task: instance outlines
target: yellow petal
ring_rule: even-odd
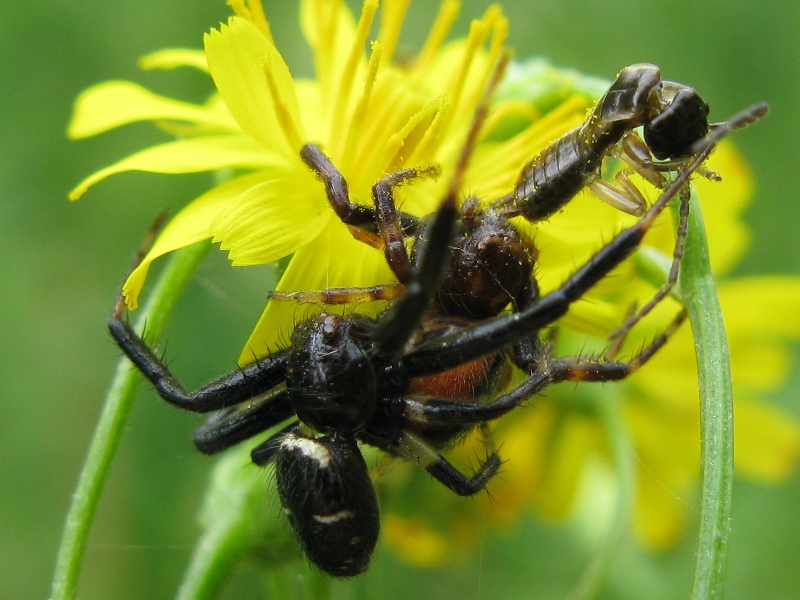
[[[504,460],[502,475],[491,482],[491,495],[482,495],[477,499],[493,522],[504,525],[511,523],[518,515],[521,509],[529,503],[538,494],[550,457],[549,437],[556,417],[556,411],[551,402],[539,400],[534,406],[520,409],[502,423],[497,439],[502,441],[502,456]],[[480,446],[470,448],[474,453]]]
[[[384,0],[381,16],[380,29],[378,40],[384,48],[385,56],[387,62],[392,60],[400,33],[410,1],[411,0]]]
[[[658,473],[645,467],[638,470],[634,514],[634,527],[638,536],[646,546],[655,550],[665,550],[678,542],[686,526],[688,507],[685,499],[694,499],[690,489],[685,487],[677,488],[675,483],[667,480]]]
[[[731,368],[734,385],[734,394],[757,391],[761,392],[773,390],[779,387],[786,381],[791,369],[791,357],[787,346],[751,339],[755,332],[751,332],[750,342],[743,344],[729,337],[729,343],[731,350]]]
[[[699,469],[699,414],[685,416],[643,405],[638,401],[625,402],[625,412],[629,430],[634,437],[634,445],[638,461],[637,484],[634,518],[635,529],[646,545],[656,549],[664,549],[674,544],[679,538],[685,526],[687,509],[694,500],[693,492]]]
[[[583,192],[574,197],[560,212],[535,227],[528,226],[527,230],[534,240],[539,251],[539,258],[541,287],[545,290],[553,290],[613,238],[623,227],[631,225],[635,222],[635,218],[624,215],[619,211],[605,204],[588,192]],[[603,284],[611,283],[617,286],[626,286],[633,273],[630,261],[626,261],[623,266],[615,269],[611,275],[605,278]],[[518,219],[514,221],[525,228],[524,220]]]
[[[699,409],[690,414],[673,411],[668,407],[647,405],[635,398],[625,402],[625,416],[628,426],[634,437],[634,443],[639,460],[642,466],[674,481],[690,480],[699,470],[700,448],[699,433]]]
[[[374,182],[385,173],[405,166],[403,159],[398,159],[398,154],[409,157],[415,148],[417,134],[429,125],[441,102],[435,101],[426,105],[419,95],[410,90],[401,75],[393,70],[382,69],[374,85],[371,96],[362,120],[358,125],[358,137],[353,146],[352,172],[357,174],[357,179],[352,182],[355,189],[366,192]],[[434,208],[429,201],[426,206],[428,214]],[[417,187],[416,181],[411,187]]]
[[[306,39],[314,51],[315,69],[325,103],[323,105],[327,122],[331,121],[333,105],[338,94],[342,72],[344,70],[356,31],[356,24],[351,12],[342,0],[302,0],[300,7],[301,27]]]
[[[776,483],[785,479],[793,473],[797,465],[800,448],[800,427],[796,419],[775,405],[755,400],[737,398],[735,409],[735,462],[737,474],[768,483]]]
[[[303,108],[303,114],[304,124],[307,134],[309,140],[324,140],[328,130],[328,126],[323,117],[323,110],[319,87],[316,81],[299,79],[295,84],[299,103]]]
[[[293,80],[288,68],[279,52],[261,32],[249,21],[233,16],[227,24],[205,35],[204,40],[209,69],[220,93],[232,114],[243,130],[267,147],[288,155],[294,156],[300,149],[293,146],[295,140],[287,140],[285,129],[283,109],[299,137],[304,139],[297,98]],[[272,94],[277,90],[280,96],[276,99]],[[273,82],[275,89],[270,90]]]
[[[235,123],[227,113],[211,110],[206,107],[157,95],[137,84],[126,81],[107,81],[91,87],[81,93],[76,100],[73,116],[67,131],[69,137],[73,139],[88,137],[128,123],[145,120],[174,120],[202,124],[218,131],[238,131]]]
[[[270,175],[260,172],[250,174],[231,180],[216,187],[191,202],[166,225],[140,264],[131,274],[123,286],[123,292],[130,310],[138,306],[138,297],[143,286],[152,261],[165,254],[211,237],[210,224],[223,207],[240,196],[245,191],[262,182]]]
[[[636,389],[643,397],[650,397],[654,405],[669,406],[674,412],[697,414],[699,410],[699,400],[695,358],[689,328],[685,325],[648,363],[634,378]]]
[[[490,198],[501,196],[512,190],[524,166],[548,144],[583,122],[589,104],[585,97],[576,95],[568,98],[556,108],[543,117],[538,116],[531,121],[530,125],[511,138],[501,143],[484,141],[476,148],[475,155],[469,170],[467,180],[473,186],[481,185],[480,191]],[[501,101],[490,114],[490,118],[507,111],[514,102]],[[575,228],[570,228],[571,233],[580,235],[582,230]],[[595,198],[587,194],[591,202],[597,203]],[[486,131],[492,124],[487,123]]]
[[[575,496],[581,480],[587,460],[598,444],[598,426],[593,420],[572,416],[562,421],[559,428],[554,431],[548,461],[545,468],[541,489],[537,491],[535,503],[537,509],[550,518],[562,519],[568,514],[573,505]]]
[[[156,51],[142,57],[139,61],[139,67],[146,70],[153,70],[157,69],[168,70],[186,66],[192,67],[200,70],[204,72],[208,72],[207,60],[204,52],[196,49],[176,48],[170,48]]]
[[[731,358],[736,394],[774,389],[786,381],[791,365],[791,358],[788,343],[800,337],[800,319],[796,315],[800,314],[800,278],[788,276],[761,276],[741,278],[723,282],[718,286],[731,353]]]
[[[335,156],[341,156],[344,150],[346,139],[344,132],[347,128],[345,123],[349,121],[346,117],[351,113],[352,105],[355,101],[353,84],[355,80],[362,81],[366,65],[364,54],[364,48],[372,26],[373,19],[378,7],[378,0],[364,0],[356,32],[351,42],[341,75],[337,80],[338,86],[335,99],[331,105],[333,109],[330,120],[330,133],[326,138],[332,141],[332,151]]]
[[[229,258],[234,266],[240,266],[270,263],[292,254],[315,238],[330,220],[332,212],[320,193],[319,183],[308,170],[274,177],[249,189],[217,215],[211,226],[214,241],[220,243],[221,249],[229,251]]]
[[[597,298],[592,298],[587,296],[572,304],[568,312],[559,322],[570,328],[592,336],[603,337],[613,330],[622,322],[623,310],[618,304],[601,300]]]
[[[387,265],[382,252],[353,239],[348,230],[337,221],[332,221],[323,233],[298,250],[293,257],[276,289],[285,291],[312,290],[334,287],[363,286],[391,282],[394,278]],[[321,312],[322,307],[310,305],[298,305],[294,303],[273,301],[268,304],[254,329],[239,358],[242,365],[288,344],[294,324],[313,314]],[[387,305],[383,302],[375,302],[357,306],[358,312],[375,314]],[[341,313],[344,307],[334,307],[330,311]]]
[[[69,197],[73,200],[80,198],[88,188],[110,175],[133,170],[149,172],[174,174],[209,171],[225,168],[261,168],[271,166],[286,167],[287,161],[285,157],[274,152],[269,151],[246,136],[221,135],[195,138],[170,142],[148,148],[94,173],[84,180],[70,192]]]
[[[709,168],[718,172],[723,178],[721,182],[714,182],[698,176],[693,180],[696,191],[702,203],[706,233],[708,237],[712,270],[718,276],[726,273],[739,262],[749,246],[750,233],[741,216],[752,195],[753,184],[750,170],[733,143],[726,140],[721,143],[706,163]]]
[[[720,301],[724,310],[726,329],[730,337],[734,339],[748,337],[770,340],[790,340],[800,338],[800,277],[784,276],[759,276],[757,277],[744,277],[722,282],[719,286]]]
[[[384,516],[382,524],[383,534],[387,543],[391,544],[397,554],[410,564],[420,566],[431,566],[442,562],[451,550],[449,540],[440,533],[430,528],[421,520],[417,519],[411,520],[390,513]]]

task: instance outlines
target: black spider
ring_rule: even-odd
[[[402,283],[402,294],[376,319],[358,315],[318,314],[296,325],[289,347],[225,375],[189,394],[159,357],[123,319],[121,302],[109,322],[110,331],[122,350],[169,403],[196,412],[215,412],[195,434],[195,444],[204,453],[213,454],[296,417],[296,419],[252,450],[252,460],[260,466],[274,461],[281,503],[310,562],[331,575],[346,578],[366,570],[379,534],[378,502],[358,442],[416,462],[448,488],[461,495],[471,495],[483,489],[502,463],[489,439],[486,457],[470,477],[457,470],[439,451],[469,429],[502,416],[553,383],[568,380],[608,381],[624,378],[653,356],[682,318],[627,363],[605,357],[551,358],[537,333],[563,316],[571,305],[634,251],[659,214],[702,164],[717,141],[729,130],[755,119],[760,113],[753,111],[738,116],[695,143],[695,157],[684,162],[676,178],[634,226],[622,231],[556,290],[540,298],[524,239],[511,252],[524,266],[524,280],[510,298],[498,299],[486,292],[475,294],[490,308],[470,307],[464,315],[452,307],[464,308],[470,298],[447,291],[450,280],[459,288],[459,261],[448,266],[452,253],[468,255],[469,247],[458,240],[472,238],[480,211],[469,201],[461,214],[455,205],[460,177],[478,128],[474,126],[448,194],[432,218],[407,224],[418,238],[411,258],[401,249],[405,227],[391,197],[392,186],[420,173],[412,169],[386,178],[374,189],[376,209],[363,211],[347,199],[346,182],[314,146],[305,146],[303,157],[325,181],[330,201],[372,218],[355,224],[340,213],[342,220],[368,233],[377,232],[386,244],[387,259]],[[529,376],[508,392],[493,397],[494,379],[507,354]],[[499,227],[514,246],[519,236],[505,230],[508,217],[489,211],[478,220]],[[505,266],[494,265],[487,274],[505,277]],[[498,314],[510,300],[515,308],[512,314]]]

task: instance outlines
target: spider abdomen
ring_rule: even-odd
[[[335,435],[313,438],[289,432],[282,440],[275,460],[278,489],[282,505],[302,548],[312,563],[328,574],[337,577],[351,577],[366,570],[378,539],[380,524],[378,501],[364,460],[353,437]]]
[[[461,236],[454,243],[451,262],[439,287],[437,299],[447,314],[479,319],[489,318],[497,315],[510,303],[517,299],[529,281],[534,260],[520,232],[506,219],[491,211],[483,214],[478,225]]]

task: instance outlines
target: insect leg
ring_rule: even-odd
[[[288,292],[280,291],[269,292],[267,296],[269,300],[288,301],[303,303],[334,305],[352,303],[361,303],[382,300],[389,301],[400,297],[405,289],[401,283],[392,283],[367,287],[335,288],[329,288],[321,290]]]

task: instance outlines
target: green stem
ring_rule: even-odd
[[[733,470],[733,403],[729,355],[723,320],[715,283],[710,267],[707,242],[699,203],[692,196],[689,217],[689,232],[680,277],[682,297],[688,311],[695,342],[701,407],[701,447],[702,479],[700,529],[692,597],[696,600],[723,597],[731,529],[730,522]]]
[[[73,600],[76,596],[78,579],[89,531],[93,522],[100,495],[122,435],[141,381],[138,372],[127,359],[123,358],[117,366],[113,380],[106,397],[101,415],[69,509],[57,560],[52,588],[52,600]],[[136,323],[137,330],[141,332],[146,322],[148,338],[158,338],[168,318],[199,263],[211,247],[210,243],[201,243],[184,248],[173,255],[146,305],[142,310]]]
[[[267,571],[263,571],[262,575],[268,595],[271,600],[291,600],[297,598],[296,587],[296,583],[293,570],[288,566],[274,568]]]
[[[177,595],[178,600],[206,600],[216,598],[236,565],[240,563],[248,548],[242,542],[243,537],[241,520],[237,515],[229,513],[229,519],[217,519],[212,526],[205,528],[202,536],[195,548],[189,567]]]
[[[276,504],[275,479],[265,480],[263,471],[253,468],[249,447],[243,445],[224,454],[215,467],[204,499],[200,520],[203,526],[203,532],[196,546],[177,596],[178,600],[206,600],[217,597],[237,566],[249,557],[271,575],[271,584],[281,595],[271,594],[270,598],[293,598],[295,595],[286,574],[286,564],[296,564],[299,554],[297,545],[287,528],[267,507],[274,508]]]
[[[305,600],[329,600],[332,596],[332,581],[331,577],[323,573],[316,568],[309,565],[305,567],[304,580]]]

